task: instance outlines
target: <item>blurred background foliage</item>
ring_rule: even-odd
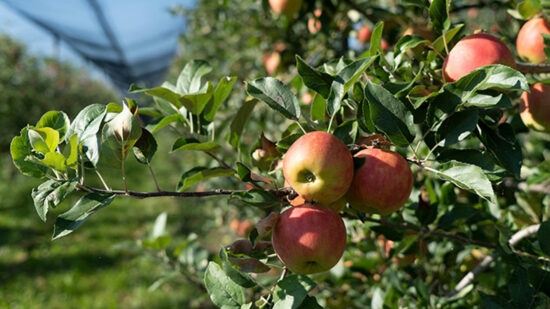
[[[128,199],[119,201],[109,210],[97,214],[78,232],[54,242],[50,241],[53,222],[42,223],[36,215],[29,192],[38,182],[17,173],[7,153],[9,141],[28,123],[35,123],[41,114],[52,109],[65,111],[71,118],[86,105],[94,103],[120,102],[122,97],[105,84],[90,78],[86,71],[52,59],[37,58],[27,54],[23,45],[12,38],[0,35],[0,168],[0,308],[157,308],[212,307],[199,278],[206,260],[215,255],[221,247],[244,235],[259,218],[257,209],[239,207],[226,202],[226,198],[136,200]],[[432,40],[435,35],[430,29],[428,16],[409,1],[308,0],[295,18],[274,15],[268,8],[267,0],[251,0],[235,1],[200,1],[195,11],[184,11],[176,7],[172,11],[188,18],[189,32],[181,38],[181,50],[165,80],[174,82],[185,63],[192,59],[206,59],[214,69],[207,77],[215,82],[225,75],[238,76],[236,90],[227,103],[228,110],[237,109],[244,99],[244,82],[260,76],[272,75],[299,87],[294,68],[296,53],[314,65],[342,56],[357,57],[368,50],[370,44],[356,40],[361,25],[373,26],[384,20],[384,37],[390,49],[404,33],[414,33]],[[364,226],[350,226],[352,237],[365,239],[345,254],[356,256],[353,278],[345,278],[346,284],[337,276],[326,278],[319,286],[320,293],[331,297],[332,303],[325,305],[337,308],[357,308],[381,295],[383,286],[396,286],[393,298],[403,297],[402,303],[412,302],[430,307],[430,293],[442,293],[431,289],[459,279],[475,266],[487,252],[467,244],[448,241],[408,244],[407,250],[390,252],[389,240],[372,233],[364,236]],[[522,21],[512,17],[507,10],[515,7],[517,1],[453,1],[452,21],[465,23],[464,34],[480,29],[501,36],[511,45]],[[179,178],[173,173],[203,159],[192,154],[168,153],[174,132],[165,131],[157,140],[161,143],[153,164],[162,188],[172,191]],[[248,157],[259,141],[257,132],[278,132],[281,120],[266,108],[257,108],[249,123],[242,142],[250,145],[250,153],[240,154]],[[544,134],[522,134],[526,161],[532,166],[549,158],[550,139]],[[519,274],[497,263],[498,278],[492,272],[478,277],[481,284],[498,285],[506,295],[513,294],[503,283],[517,275],[516,285],[521,285]],[[511,214],[530,213],[528,205],[549,203],[544,195],[503,196],[510,205]],[[479,206],[464,197],[455,215],[464,225],[477,224],[482,227],[488,222],[471,216]],[[152,183],[143,181],[146,170],[132,159],[128,171],[129,186],[136,190],[152,190]],[[166,230],[171,237],[166,247],[147,242],[161,212],[167,212]],[[456,305],[469,307],[488,295],[480,293]],[[277,59],[275,69],[267,68],[264,61],[270,57]],[[440,192],[454,194],[451,189],[426,182]],[[209,183],[211,187],[227,187],[227,183]],[[114,170],[108,179],[120,183]],[[305,104],[310,102],[304,91],[301,101]],[[49,214],[52,218],[65,209]],[[541,286],[547,282],[548,278],[541,278]],[[434,286],[426,286],[424,282],[433,282]]]

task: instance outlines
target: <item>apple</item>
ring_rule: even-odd
[[[281,54],[277,51],[273,51],[263,55],[262,61],[268,75],[274,75],[279,67],[281,62]]]
[[[370,41],[372,35],[372,31],[370,27],[368,25],[364,25],[358,30],[357,35],[357,39],[359,42],[364,44],[365,43],[369,41]]]
[[[362,150],[355,154],[357,165],[352,183],[346,197],[350,206],[355,209],[367,213],[377,213],[381,215],[388,215],[394,212],[403,206],[407,201],[412,190],[413,184],[413,175],[408,163],[401,155],[394,151],[377,148],[368,148]]]
[[[516,66],[514,55],[504,42],[492,35],[484,33],[475,33],[462,38],[450,51],[446,57],[443,64],[443,79],[448,82],[453,82],[466,75],[475,69],[486,65],[497,64],[503,64],[515,68]]]
[[[293,189],[307,202],[328,205],[336,201],[345,195],[352,181],[354,169],[353,160],[351,153],[347,147],[342,141],[332,134],[321,131],[314,131],[305,134],[299,138],[292,144],[283,157],[283,162],[282,166],[284,178]]]
[[[530,86],[530,92],[523,92],[520,98],[519,114],[522,120],[526,126],[538,131],[543,131],[550,132],[550,101],[549,97],[550,93],[550,85],[540,83],[536,83]]]
[[[346,229],[343,221],[339,214],[325,207],[318,207],[314,205],[305,204],[300,206],[290,207],[281,213],[272,233],[272,245],[275,252],[284,265],[293,272],[299,274],[309,274],[327,271],[337,264],[345,252],[347,238]]]
[[[291,17],[299,11],[302,5],[302,0],[269,0],[269,4],[272,11],[277,14],[281,14],[287,16],[287,17]]]
[[[517,35],[516,42],[516,49],[519,57],[523,58],[532,63],[538,64],[544,62],[547,58],[544,50],[546,46],[544,42],[542,34],[550,34],[550,28],[546,20],[542,17],[535,17],[526,22],[520,29]]]
[[[313,13],[315,17],[312,17],[308,18],[308,22],[307,24],[308,30],[311,34],[315,34],[319,32],[322,28],[322,24],[319,18],[322,14],[322,10],[320,9],[315,9]]]

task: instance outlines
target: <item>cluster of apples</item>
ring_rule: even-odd
[[[365,148],[353,155],[346,145],[334,135],[326,132],[314,131],[305,134],[295,141],[284,155],[282,167],[285,180],[298,194],[298,198],[291,200],[292,206],[282,212],[272,231],[272,244],[276,254],[289,270],[301,274],[308,274],[326,271],[333,267],[341,258],[346,248],[347,236],[344,222],[339,213],[347,204],[352,208],[365,213],[377,213],[381,215],[388,215],[402,207],[407,202],[413,186],[413,174],[407,161],[398,152],[377,148]]]
[[[485,33],[475,33],[462,38],[449,52],[443,64],[443,76],[445,81],[454,82],[479,67],[492,64],[502,64],[513,68],[517,68],[514,54],[503,41],[492,35]],[[550,103],[547,98],[550,94],[550,84],[536,83],[530,86],[530,92],[524,92],[520,99],[520,116],[525,125],[538,131],[545,131],[550,132]],[[550,34],[550,28],[546,20],[542,17],[535,17],[524,24],[518,33],[516,40],[516,50],[519,57],[531,63],[536,64],[545,62],[547,57],[544,51],[546,46],[543,39],[543,34]]]

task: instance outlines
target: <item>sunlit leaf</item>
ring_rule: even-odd
[[[59,111],[49,111],[42,115],[42,116],[36,125],[36,128],[40,128],[47,127],[51,128],[59,132],[59,136],[60,140],[64,140],[66,134],[69,129],[70,125],[70,120],[66,113]]]
[[[315,288],[317,284],[313,280],[306,276],[296,275],[290,275],[277,283],[273,295],[275,303],[273,307],[275,309],[295,309],[300,307],[310,291]]]
[[[223,270],[220,265],[214,262],[209,262],[204,275],[204,282],[210,298],[215,305],[221,308],[240,308],[245,302],[244,289],[234,282]]]
[[[213,95],[213,99],[204,109],[203,114],[204,118],[208,121],[212,121],[217,111],[221,105],[229,96],[233,90],[233,86],[237,80],[237,77],[222,77],[219,82],[214,91]]]
[[[451,162],[442,165],[437,169],[429,167],[425,167],[425,169],[431,172],[437,178],[448,181],[454,184],[458,187],[472,192],[484,199],[494,204],[498,203],[491,183],[480,167],[474,165],[458,162]]]
[[[21,130],[21,135],[17,136],[13,138],[10,144],[10,152],[12,160],[14,164],[19,170],[22,174],[33,177],[38,178],[44,177],[48,169],[47,168],[28,159],[31,156],[33,156],[31,146],[29,141],[28,132],[29,129],[26,127]]]
[[[182,95],[204,92],[204,87],[201,83],[202,77],[212,71],[212,67],[204,60],[192,60],[186,64],[178,77],[176,84],[176,89],[179,94]]]
[[[59,132],[51,128],[45,127],[41,128],[29,128],[28,133],[29,141],[33,149],[34,150],[42,153],[43,154],[56,151],[60,141]]]
[[[230,131],[228,135],[227,139],[232,147],[239,148],[240,141],[245,125],[249,118],[254,108],[258,102],[257,100],[244,101],[242,106],[239,109],[236,114],[233,118],[230,125]]]

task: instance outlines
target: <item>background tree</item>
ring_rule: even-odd
[[[213,53],[213,66],[202,60],[183,59],[182,70],[162,86],[146,89],[133,86],[130,91],[152,96],[154,105],[141,108],[130,98],[123,104],[91,104],[72,119],[60,112],[48,113],[33,125],[25,128],[11,143],[12,159],[21,172],[44,180],[32,193],[39,218],[46,220],[49,212],[61,205],[69,209],[55,216],[54,240],[71,234],[97,211],[105,212],[121,199],[175,197],[182,199],[181,206],[195,208],[205,199],[212,218],[198,242],[191,238],[179,243],[166,231],[166,213],[157,217],[152,234],[139,243],[143,249],[156,249],[171,268],[187,280],[205,288],[212,303],[221,307],[398,307],[546,307],[550,301],[546,281],[550,241],[548,237],[548,134],[528,129],[519,114],[520,97],[534,81],[544,81],[546,67],[492,62],[448,83],[441,72],[446,57],[458,41],[478,28],[468,22],[480,20],[479,14],[495,15],[503,23],[488,30],[514,51],[514,34],[526,20],[545,9],[534,1],[497,2],[429,1],[307,1],[295,15],[277,15],[270,11],[268,1],[251,3],[244,11],[240,4],[208,2],[191,22],[198,48],[187,51],[194,56]],[[367,214],[347,205],[339,214],[346,224],[347,241],[343,259],[330,271],[304,276],[286,269],[269,245],[269,230],[277,227],[277,216],[299,192],[285,184],[280,161],[294,141],[309,131],[329,131],[346,144],[353,155],[361,149],[384,148],[405,157],[413,173],[413,189],[405,206],[389,215]],[[191,159],[183,161],[173,190],[158,184],[155,168],[160,133],[163,141],[171,144],[169,151]],[[255,76],[263,51],[280,52],[280,69],[270,71],[271,77]],[[134,190],[127,174],[129,162],[142,163],[142,178],[149,174],[151,181]],[[237,12],[252,22],[242,30],[225,12]],[[370,41],[356,40],[362,25],[373,27]],[[121,176],[105,181],[103,170],[117,166]],[[140,113],[154,119],[145,126],[140,121]],[[239,235],[225,243],[230,228]],[[252,52],[239,56],[237,50],[248,50]],[[176,278],[173,272],[163,280]],[[219,39],[209,42],[209,34]]]

